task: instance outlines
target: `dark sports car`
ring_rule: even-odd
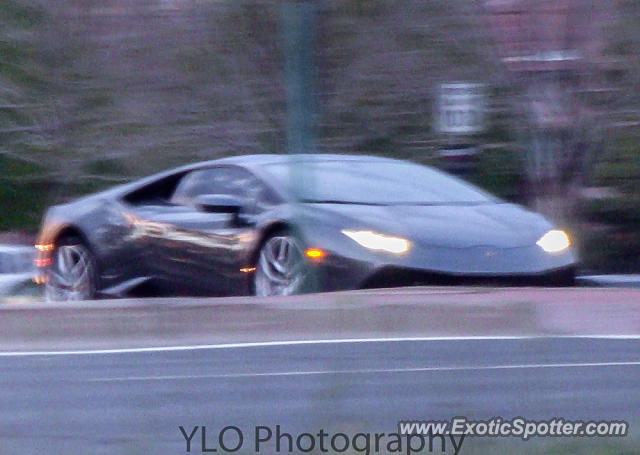
[[[45,296],[51,300],[86,299],[101,295],[164,293],[183,295],[232,295],[237,294],[282,295],[319,290],[337,290],[396,285],[492,282],[570,284],[576,259],[567,235],[538,214],[497,199],[472,186],[432,168],[398,160],[364,156],[324,155],[258,155],[233,157],[185,166],[48,209],[40,232],[36,264],[41,272],[35,279],[45,285]]]

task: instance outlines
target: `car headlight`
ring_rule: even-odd
[[[383,251],[396,254],[404,254],[410,249],[410,242],[406,239],[399,237],[386,235],[368,230],[342,230],[341,232],[362,246],[368,249],[378,251]]]
[[[567,249],[571,244],[570,240],[568,236],[564,231],[560,230],[550,230],[545,234],[537,241],[537,245],[541,247],[545,252],[550,253],[556,253],[561,252]]]

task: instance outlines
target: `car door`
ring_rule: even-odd
[[[247,264],[249,249],[255,237],[253,219],[264,209],[265,201],[269,200],[268,189],[247,170],[234,166],[220,166],[193,171],[184,177],[171,198],[171,208],[155,219],[163,226],[164,232],[159,238],[161,255],[159,265],[166,276],[171,277],[181,289],[189,293],[209,293],[218,295],[241,294],[247,291],[247,276],[242,270]],[[211,213],[198,206],[198,197],[210,195],[232,196],[245,202],[240,217],[230,213]]]

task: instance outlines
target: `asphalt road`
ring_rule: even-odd
[[[216,432],[230,424],[242,429],[245,439],[243,448],[236,453],[253,453],[253,431],[256,424],[296,434],[303,432],[317,433],[321,429],[353,434],[362,431],[394,432],[398,419],[446,419],[460,415],[475,418],[506,417],[628,420],[640,423],[640,351],[637,337],[473,337],[380,340],[240,343],[193,348],[124,349],[49,353],[0,353],[0,454],[186,454],[186,443],[178,427],[206,426],[209,433],[208,449],[217,445]],[[199,434],[190,453],[201,453]],[[273,445],[265,443],[263,453],[276,453]],[[459,453],[472,453],[472,442]],[[583,438],[585,448],[592,443]]]

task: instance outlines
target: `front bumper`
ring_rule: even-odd
[[[318,274],[322,281],[322,288],[328,291],[378,287],[421,285],[457,285],[461,284],[502,285],[572,285],[577,261],[572,249],[558,254],[546,253],[536,245],[532,247],[509,248],[501,249],[489,247],[451,248],[418,247],[405,256],[373,255],[369,258],[365,257],[353,258],[330,254],[322,264],[317,264]]]

